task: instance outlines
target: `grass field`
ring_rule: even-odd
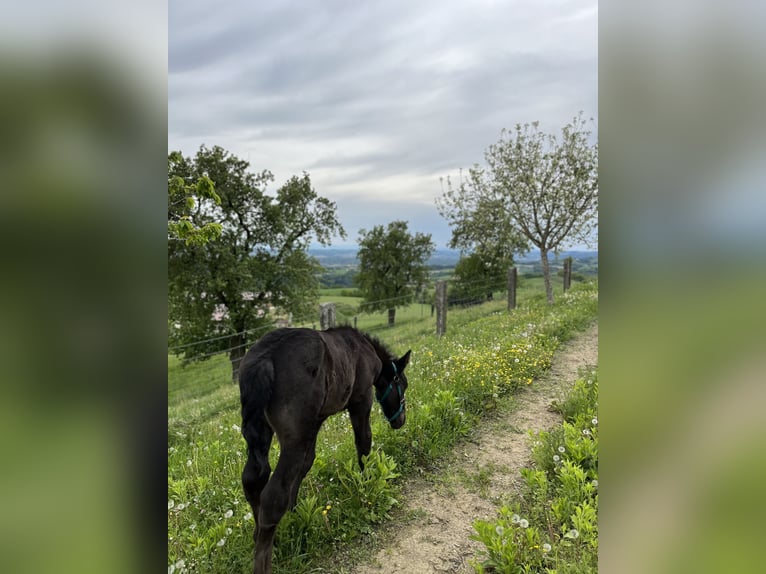
[[[295,512],[288,513],[279,525],[274,561],[276,573],[342,572],[321,556],[332,556],[332,550],[370,532],[375,524],[388,519],[398,496],[398,476],[418,471],[445,454],[471,428],[498,397],[530,382],[547,368],[558,344],[592,321],[597,313],[597,283],[578,284],[552,306],[546,305],[541,283],[531,280],[520,284],[517,309],[508,314],[502,295],[496,294],[496,301],[464,309],[451,308],[448,315],[446,336],[435,337],[435,321],[415,304],[397,314],[397,325],[387,328],[385,314],[359,315],[359,327],[375,333],[398,355],[411,348],[414,356],[408,371],[407,425],[394,432],[375,409],[372,419],[374,446],[365,474],[359,473],[348,415],[340,414],[327,420],[318,438],[316,462],[303,484]],[[247,572],[251,567],[253,517],[241,491],[240,475],[244,459],[244,443],[239,430],[240,421],[238,387],[231,383],[228,359],[222,356],[186,368],[169,356],[168,461],[168,569],[177,572]],[[280,449],[274,440],[271,456],[274,463]],[[338,291],[323,295],[338,302]]]

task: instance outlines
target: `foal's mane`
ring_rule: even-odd
[[[382,361],[389,361],[395,358],[388,348],[377,338],[366,333],[358,331],[373,347],[376,353]]]
[[[376,353],[382,361],[390,361],[396,358],[394,355],[385,344],[375,337],[350,326],[343,326],[335,328],[336,331],[344,330],[349,331],[367,340],[372,346]]]

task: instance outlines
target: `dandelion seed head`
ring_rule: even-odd
[[[529,525],[529,523],[527,519],[522,519],[519,521],[519,525],[523,528],[527,528]]]
[[[232,517],[233,515],[233,510],[230,509],[225,512],[224,517],[225,518],[227,519]]]
[[[519,522],[520,518],[521,517],[517,514],[513,514],[511,518],[511,522],[515,524]]]
[[[552,548],[550,544],[546,543],[542,545],[542,548],[543,552],[547,553],[551,551]]]
[[[497,534],[497,535],[501,536],[504,534],[504,530],[503,526],[499,525],[497,525],[495,529],[495,531]]]
[[[218,546],[216,547],[223,547],[225,543],[225,538],[223,538],[219,540],[216,545]]]
[[[553,457],[553,461],[555,462],[559,462],[560,460],[560,456],[558,455],[554,455]]]
[[[565,452],[565,448],[564,446],[560,446],[559,445],[558,450],[560,453],[564,453]]]

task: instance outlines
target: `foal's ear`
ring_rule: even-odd
[[[395,362],[398,372],[401,372],[405,369],[409,362],[411,351],[412,350],[408,350],[404,355]]]

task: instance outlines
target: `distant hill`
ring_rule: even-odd
[[[355,267],[358,263],[356,256],[358,249],[354,247],[329,247],[325,248],[309,248],[309,254],[317,259],[321,265],[327,268],[334,267]],[[577,262],[591,264],[583,266],[590,267],[595,265],[597,270],[598,251],[562,251],[556,258],[553,254],[548,255],[552,265],[556,267],[560,266],[565,258],[570,256]],[[460,257],[459,251],[441,248],[437,248],[428,262],[429,267],[452,267],[457,264]],[[526,264],[533,266],[539,263],[539,252],[531,251],[517,259],[517,263],[521,265]],[[582,266],[574,264],[574,268]]]
[[[308,250],[309,254],[318,260],[321,265],[327,268],[336,267],[358,266],[358,261],[356,257],[358,248],[330,247],[327,248],[311,248]],[[458,251],[446,249],[436,249],[434,253],[428,262],[428,266],[441,267],[450,267],[455,265],[458,261],[460,255]]]

